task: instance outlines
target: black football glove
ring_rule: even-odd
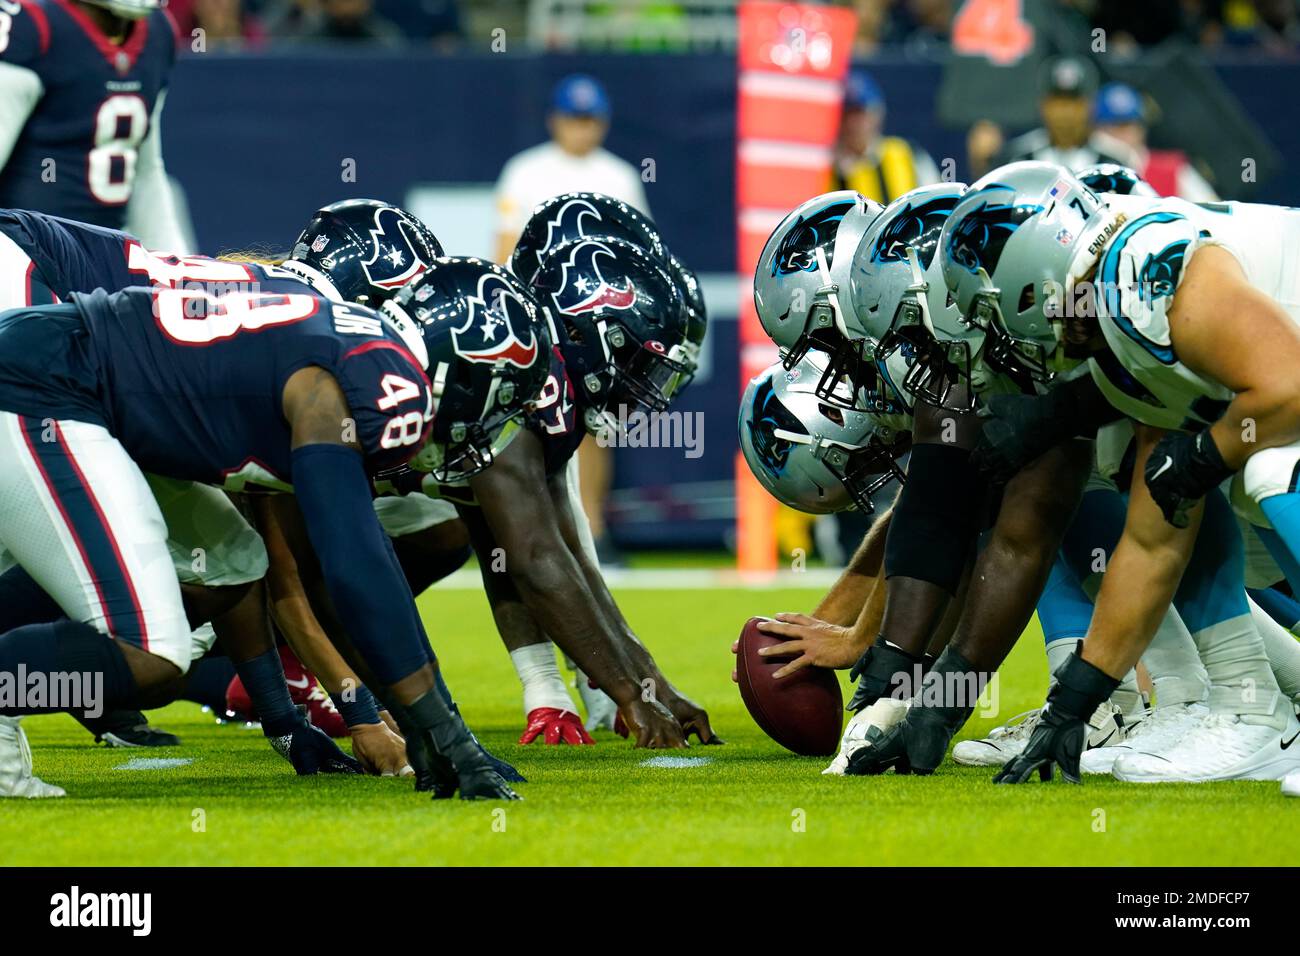
[[[1187,528],[1190,518],[1189,513],[1198,501],[1234,472],[1226,466],[1209,432],[1206,428],[1194,434],[1169,433],[1158,441],[1147,459],[1144,474],[1148,491],[1168,522],[1178,528]]]
[[[914,668],[923,664],[923,658],[911,654],[887,642],[882,635],[859,658],[849,671],[849,678],[858,682],[846,709],[855,713],[892,693],[895,688],[896,674],[903,673],[910,687],[913,680]]]
[[[362,774],[363,769],[358,761],[344,753],[326,734],[304,721],[290,733],[277,736],[268,736],[268,740],[275,751],[290,762],[298,775],[312,775],[320,773]]]
[[[1056,673],[1057,681],[1050,691],[1038,725],[1022,753],[1010,761],[994,778],[995,783],[1023,784],[1037,771],[1041,781],[1051,780],[1053,764],[1059,766],[1063,778],[1070,783],[1080,783],[1080,757],[1086,745],[1089,718],[1099,705],[1110,697],[1120,682],[1081,658],[1077,650]]]

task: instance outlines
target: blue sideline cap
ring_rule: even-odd
[[[560,114],[590,116],[607,119],[610,113],[610,102],[604,87],[592,76],[584,74],[572,74],[561,79],[553,89],[551,107],[552,111]]]

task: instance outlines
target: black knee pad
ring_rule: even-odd
[[[906,483],[894,509],[886,541],[884,563],[887,577],[900,576],[931,582],[953,595],[958,588],[966,562],[982,519],[987,493],[987,483],[971,462],[969,451],[948,445],[926,443],[915,446],[911,454]]]

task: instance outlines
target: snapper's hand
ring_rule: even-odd
[[[778,679],[792,675],[810,665],[831,669],[843,669],[851,667],[865,650],[865,645],[858,642],[852,628],[827,623],[809,615],[798,613],[779,613],[774,619],[761,622],[757,628],[764,633],[789,638],[785,643],[759,649],[760,656],[778,658],[794,657],[772,675]]]
[[[381,777],[410,776],[415,773],[407,759],[405,741],[383,721],[376,724],[361,724],[350,727],[353,754],[367,773]]]

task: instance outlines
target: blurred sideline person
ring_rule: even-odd
[[[1114,140],[1129,151],[1130,166],[1162,196],[1174,196],[1194,202],[1213,202],[1220,198],[1192,164],[1187,155],[1180,150],[1154,150],[1147,147],[1147,118],[1141,96],[1135,89],[1123,83],[1108,83],[1098,91],[1094,107],[1094,125],[1098,134]]]
[[[1004,148],[1000,163],[1022,160],[1038,160],[1055,163],[1074,170],[1102,163],[1129,165],[1125,151],[1108,137],[1098,136],[1091,126],[1093,95],[1097,85],[1096,69],[1088,60],[1072,57],[1060,57],[1047,62],[1043,76],[1040,114],[1043,125],[1010,141]]]
[[[499,221],[496,260],[508,264],[518,238],[535,206],[550,197],[569,192],[598,192],[618,199],[648,215],[649,211],[642,180],[635,166],[602,148],[609,130],[611,111],[608,93],[593,76],[574,74],[562,78],[553,90],[547,124],[551,139],[511,157],[503,168],[496,190]],[[602,563],[617,564],[617,555],[606,535],[604,516],[613,470],[613,452],[595,441],[582,443],[578,457],[582,501]]]
[[[133,233],[149,247],[179,253],[188,252],[162,158],[160,121],[175,55],[176,29],[160,0],[43,0],[0,7],[0,25],[5,42],[0,48],[0,207],[29,209]]]
[[[867,71],[853,70],[847,78],[839,138],[835,148],[832,190],[851,189],[883,205],[919,186],[940,182],[939,170],[926,150],[902,138],[883,134],[886,104],[882,90]]]

